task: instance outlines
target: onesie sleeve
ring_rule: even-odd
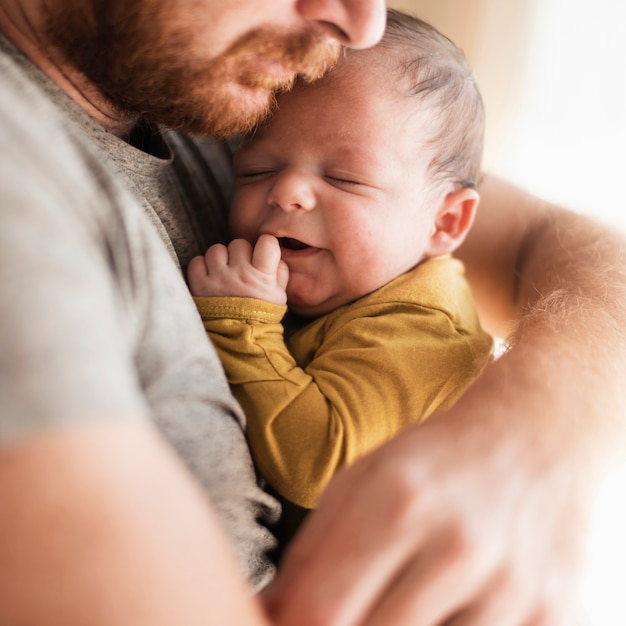
[[[299,367],[284,343],[279,307],[251,299],[206,298],[215,301],[211,312],[199,303],[203,321],[223,360],[229,381],[247,416],[247,434],[256,464],[265,478],[281,495],[300,506],[314,508],[322,491],[337,470],[390,438],[407,425],[421,421],[437,409],[450,405],[483,367],[491,349],[491,339],[477,329],[476,334],[460,332],[445,311],[406,303],[377,304],[348,310],[325,328],[323,341],[308,364]]]

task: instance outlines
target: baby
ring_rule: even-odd
[[[204,257],[195,257],[188,269],[189,282],[205,326],[220,355],[230,383],[247,416],[247,435],[258,471],[282,498],[306,509],[314,508],[323,489],[336,471],[394,435],[399,430],[453,404],[489,361],[493,346],[491,337],[481,329],[461,263],[449,256],[463,241],[472,223],[479,198],[476,188],[481,159],[484,116],[481,97],[461,50],[422,20],[389,10],[387,31],[381,43],[368,50],[350,50],[326,76],[314,83],[299,82],[292,91],[279,95],[277,113],[244,141],[235,158],[235,190],[230,214],[231,244],[211,246]]]

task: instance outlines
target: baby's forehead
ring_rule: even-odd
[[[277,109],[299,105],[299,101],[309,98],[334,101],[338,96],[348,99],[353,96],[356,106],[358,100],[364,92],[363,88],[374,87],[377,95],[392,99],[402,92],[403,74],[401,70],[401,62],[396,51],[377,47],[372,49],[360,50],[346,50],[337,64],[318,80],[311,83],[299,78],[290,91],[277,95]]]
[[[374,77],[378,80],[394,82],[400,77],[401,57],[399,51],[380,45],[368,49],[358,50],[346,49],[337,64],[322,77],[320,85],[325,82],[329,84],[338,83],[349,83],[353,81],[363,81]]]

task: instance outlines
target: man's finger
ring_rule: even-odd
[[[319,626],[330,623],[350,625],[363,624],[381,594],[385,593],[405,561],[413,557],[423,540],[420,527],[408,536],[404,533],[394,533],[388,516],[394,516],[392,503],[387,501],[374,503],[368,498],[358,497],[352,479],[366,464],[357,464],[348,473],[349,480],[336,479],[322,499],[322,506],[312,513],[287,553],[279,571],[276,588],[270,589],[265,597],[270,614],[278,624],[298,624],[302,626]],[[366,517],[372,523],[365,526],[361,523]]]
[[[414,626],[437,626],[457,622],[447,622],[457,616],[466,615],[466,608],[491,590],[490,578],[494,575],[492,559],[478,551],[476,546],[454,530],[433,529],[426,543],[417,555],[408,559],[402,571],[398,571],[387,591],[379,596],[379,601],[367,618],[362,621],[363,626],[382,626],[410,624]],[[499,626],[520,626],[520,622],[503,619],[490,622]],[[485,626],[483,622],[463,621],[464,626]]]

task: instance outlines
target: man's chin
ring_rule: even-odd
[[[247,133],[270,116],[275,107],[275,96],[272,90],[230,83],[219,87],[219,98],[214,94],[198,94],[193,102],[190,98],[185,102],[181,101],[177,107],[169,107],[167,111],[154,111],[153,121],[171,129],[199,135],[208,135],[220,137],[231,137]]]
[[[270,89],[237,85],[235,96],[228,99],[228,103],[223,107],[221,115],[210,115],[214,119],[208,120],[208,126],[213,129],[211,134],[224,137],[237,135],[249,132],[259,124],[267,119],[274,110],[276,102],[274,91]]]

